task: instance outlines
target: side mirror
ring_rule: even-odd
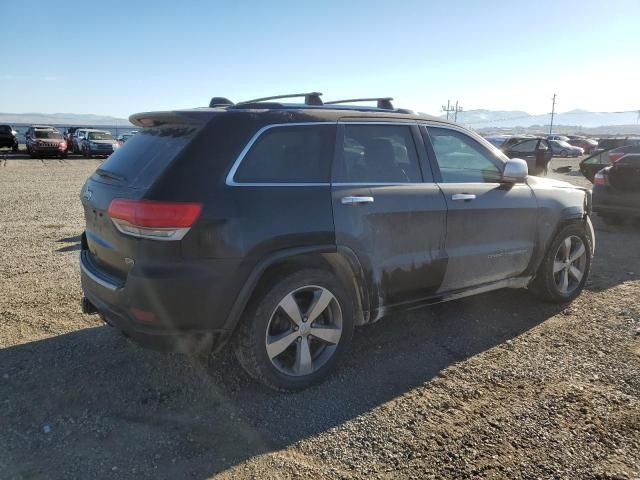
[[[528,174],[528,166],[527,162],[521,159],[516,158],[512,158],[507,161],[504,169],[502,175],[502,181],[509,183],[523,183]]]

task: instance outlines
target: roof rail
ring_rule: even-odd
[[[308,93],[288,94],[282,95],[259,98],[245,101],[239,102],[235,105],[239,105],[255,103],[271,100],[274,100],[288,98],[304,97],[306,105],[315,105],[319,106],[324,105],[320,97],[323,93],[315,92],[310,92]]]
[[[369,101],[377,101],[377,108],[382,109],[393,110],[394,108],[391,102],[394,99],[391,97],[380,97],[378,98],[370,98],[350,99],[330,101],[324,103],[325,105],[336,104],[349,103],[353,103]]]

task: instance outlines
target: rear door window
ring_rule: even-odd
[[[234,181],[242,183],[328,183],[329,179],[335,141],[335,124],[312,124],[306,125],[276,126],[265,130],[250,148],[246,155],[242,158],[234,177]]]
[[[145,187],[151,185],[155,180],[166,168],[172,160],[176,158],[197,133],[198,129],[192,126],[165,126],[157,128],[148,128],[141,131],[113,153],[101,166],[93,177],[96,180],[101,181],[107,178],[135,187]],[[106,172],[107,175],[99,175],[100,172]]]
[[[334,181],[348,183],[416,183],[423,182],[416,147],[410,125],[353,125],[345,124],[340,158],[334,174]]]

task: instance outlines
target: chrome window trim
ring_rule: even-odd
[[[493,155],[493,150],[497,151],[508,159],[504,153],[498,148],[493,145],[476,132],[454,124],[442,123],[426,120],[418,120],[418,125],[426,127],[430,127],[453,130],[466,135],[470,137],[488,150],[493,156],[495,158],[504,165],[507,161],[501,158],[497,155]]]
[[[234,178],[237,171],[242,161],[252,147],[263,133],[273,128],[294,126],[329,125],[336,125],[338,122],[333,121],[329,122],[298,122],[275,124],[267,125],[261,128],[254,134],[235,160],[226,178],[225,182],[227,186],[246,186],[251,187],[290,186],[294,187],[309,186],[329,186],[330,182],[236,182]]]
[[[263,133],[273,128],[295,126],[320,125],[418,125],[418,120],[378,121],[371,121],[369,122],[360,120],[352,121],[339,120],[337,121],[315,122],[298,122],[274,124],[267,125],[259,129],[251,138],[240,153],[234,162],[226,177],[225,182],[226,186],[263,187],[323,187],[335,185],[338,186],[381,186],[404,185],[411,185],[408,183],[343,183],[321,182],[237,182],[234,178],[236,173],[240,166],[242,161],[252,147]],[[424,185],[425,183],[414,183],[414,185]]]

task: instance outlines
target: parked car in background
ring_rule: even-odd
[[[493,145],[498,148],[501,148],[505,142],[509,137],[509,135],[501,135],[497,136],[484,136],[484,137],[487,141]]]
[[[640,145],[640,137],[614,137],[612,138],[603,138],[598,140],[598,150],[608,150],[628,145]]]
[[[17,152],[19,148],[17,137],[17,132],[9,125],[0,125],[0,148],[10,148],[13,152]]]
[[[72,152],[77,154],[82,153],[82,141],[86,134],[87,128],[79,128],[74,131],[71,137],[72,141],[71,148],[70,146]]]
[[[254,102],[183,111],[142,113],[129,118],[144,129],[102,164],[85,182],[80,196],[87,226],[81,238],[80,266],[84,313],[100,313],[104,320],[143,345],[164,349],[206,353],[231,341],[238,360],[252,377],[275,389],[298,390],[323,381],[347,355],[355,326],[371,323],[391,313],[500,288],[529,288],[545,301],[564,303],[577,297],[587,282],[595,238],[589,217],[590,191],[566,183],[528,175],[526,162],[508,158],[474,132],[447,121],[394,108],[386,98],[375,108],[323,105],[318,94],[307,94],[304,105]]]
[[[552,158],[553,154],[548,142],[545,138],[539,137],[521,139],[520,137],[517,142],[508,142],[508,145],[503,147],[502,150],[508,158],[520,158],[526,161],[528,165],[530,173],[534,175],[546,175],[548,169],[548,165]]]
[[[74,134],[77,130],[83,128],[81,127],[70,127],[65,131],[64,136],[65,140],[67,143],[69,151],[73,151],[73,136]]]
[[[554,156],[569,157],[576,157],[580,156],[584,154],[584,150],[582,148],[573,146],[565,141],[557,140],[548,140],[548,143]]]
[[[33,133],[36,129],[41,130],[45,130],[58,131],[55,127],[48,125],[32,125],[26,130],[25,135],[25,144],[28,144],[28,140],[33,137]]]
[[[598,148],[598,143],[596,140],[585,138],[575,138],[571,139],[566,142],[573,146],[582,148],[584,150],[584,154],[590,154]]]
[[[626,154],[637,153],[640,146],[640,144],[636,145],[630,145],[605,151],[597,151],[590,156],[581,161],[579,167],[581,172],[587,179],[593,183],[596,173],[603,169],[612,165]]]
[[[551,140],[562,141],[566,142],[570,139],[568,136],[560,135],[548,135],[547,138],[547,140]]]
[[[129,139],[134,136],[137,132],[132,132],[128,133],[122,134],[117,137],[117,140],[120,145],[122,145]]]
[[[612,160],[612,164],[597,172],[594,177],[593,194],[593,210],[599,214],[605,222],[612,224],[620,223],[629,218],[640,218],[640,145],[618,148],[613,157],[609,155]]]
[[[105,130],[87,129],[84,132],[84,138],[82,139],[81,146],[82,154],[87,158],[91,158],[94,156],[109,156],[119,147],[119,143],[115,140],[110,132]]]
[[[58,130],[51,128],[40,128],[36,127],[30,129],[29,135],[26,141],[26,149],[31,158],[36,158],[50,156],[55,156],[62,159],[67,157],[67,144],[62,134]]]

